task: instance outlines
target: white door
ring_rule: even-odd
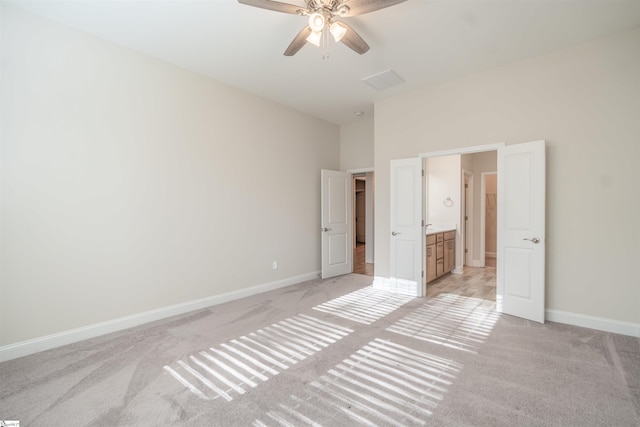
[[[545,318],[545,141],[535,141],[531,142],[501,147],[498,151],[498,192],[501,196],[498,201],[497,286],[497,310],[508,314],[543,323]]]
[[[353,272],[352,260],[353,256],[352,244],[351,205],[350,201],[351,181],[349,174],[345,172],[326,170],[321,170],[321,249],[322,265],[321,278],[328,278]]]
[[[424,296],[424,282],[423,272],[426,259],[423,255],[424,238],[423,225],[424,206],[423,201],[423,158],[413,158],[411,159],[392,160],[390,166],[390,200],[391,204],[390,219],[390,282],[391,290],[418,296]]]

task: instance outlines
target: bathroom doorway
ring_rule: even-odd
[[[427,295],[432,296],[441,292],[465,295],[495,301],[497,284],[496,278],[497,206],[497,186],[489,186],[491,202],[487,204],[485,175],[493,177],[493,184],[497,184],[497,149],[456,155],[428,157],[426,174],[427,180],[425,200],[427,201],[426,216],[426,223],[441,227],[455,228],[458,233],[456,245],[456,267],[451,274],[439,278],[427,284]],[[489,219],[489,237],[488,256],[485,263],[485,220],[487,216],[485,209],[487,205],[491,208]],[[451,207],[444,206],[442,200],[448,197],[452,199]]]

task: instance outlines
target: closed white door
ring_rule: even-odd
[[[423,255],[424,238],[423,221],[424,210],[423,199],[423,159],[419,158],[392,160],[390,166],[390,199],[391,203],[390,220],[390,284],[395,291],[420,296],[425,294],[423,272],[426,259]]]
[[[328,278],[353,272],[352,230],[350,194],[351,194],[351,180],[349,174],[345,172],[326,170],[321,170],[321,258],[321,278]]]
[[[497,310],[508,314],[543,323],[545,316],[545,141],[535,141],[527,143],[503,146],[498,151],[498,198],[497,289]]]

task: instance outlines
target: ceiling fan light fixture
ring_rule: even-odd
[[[321,42],[322,35],[322,31],[312,31],[306,39],[308,42],[314,45],[319,47]]]
[[[334,23],[332,19],[339,19],[362,15],[402,3],[408,0],[305,0],[302,7],[302,0],[298,0],[298,5],[286,3],[287,0],[237,0],[239,3],[254,7],[290,14],[308,16],[308,25],[301,29],[284,52],[284,56],[293,56],[308,42],[318,46],[323,45],[323,59],[328,57],[328,33],[331,33],[336,42],[341,42],[348,48],[361,55],[369,51],[370,47],[358,33],[344,22]]]
[[[329,29],[335,41],[335,42],[339,42],[343,37],[346,34],[347,30],[345,27],[338,22],[334,22],[330,25]]]
[[[321,32],[325,25],[325,17],[321,13],[315,12],[310,15],[309,16],[309,26],[313,32]]]

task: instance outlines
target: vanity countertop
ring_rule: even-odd
[[[435,227],[429,226],[426,230],[426,235],[429,235],[441,233],[451,231],[456,231],[456,229],[455,228],[447,227]]]

